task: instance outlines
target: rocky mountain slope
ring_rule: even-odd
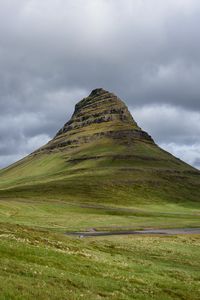
[[[133,119],[125,104],[115,95],[100,88],[92,91],[90,95],[82,100],[77,104],[76,104],[74,113],[70,120],[59,130],[54,139],[49,142],[46,146],[42,147],[39,151],[47,152],[49,150],[58,150],[63,149],[67,150],[71,148],[76,148],[88,143],[101,140],[103,138],[107,138],[115,140],[116,143],[127,145],[133,144],[135,139],[149,143],[153,143],[152,138],[145,132],[141,130]]]

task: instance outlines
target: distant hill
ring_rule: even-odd
[[[123,101],[113,94],[102,89],[94,89],[90,95],[76,104],[74,113],[71,118],[58,132],[50,142],[28,156],[5,169],[0,171],[0,196],[4,197],[56,199],[84,202],[110,203],[120,205],[128,205],[172,202],[187,203],[200,201],[200,172],[194,168],[157,146],[151,136],[140,128],[134,120]]]

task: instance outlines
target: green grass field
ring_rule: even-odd
[[[200,227],[199,220],[200,216],[199,209],[178,207],[178,205],[166,205],[166,210],[154,205],[144,208],[145,207],[139,209],[138,207],[129,209],[115,206],[111,206],[85,205],[78,203],[69,203],[58,201],[52,201],[8,200],[9,199],[0,201],[0,220],[5,223],[25,225],[37,228],[43,228],[61,232],[82,230],[83,231],[93,228],[97,230],[107,229],[112,230],[113,228],[122,229],[135,229],[149,227],[157,228],[196,227]]]
[[[66,237],[62,234],[54,233],[44,230],[37,230],[22,226],[1,224],[0,231],[0,299],[69,299],[118,299],[154,299],[161,300],[175,299],[196,300],[200,298],[200,261],[199,257],[200,237],[196,235],[162,237],[164,236],[150,236],[144,237],[134,236],[79,239]]]
[[[40,190],[36,194],[29,185],[25,191],[14,189],[5,193],[3,189],[0,204],[0,277],[0,299],[6,300],[15,299],[20,300],[45,299],[74,299],[114,299],[118,300],[129,299],[162,299],[166,300],[177,299],[194,300],[200,298],[200,264],[200,235],[162,236],[118,236],[81,239],[64,235],[66,231],[89,230],[94,228],[98,231],[107,230],[154,228],[200,227],[200,212],[198,203],[191,201],[167,201],[157,198],[154,202],[139,193],[137,200],[131,202],[131,197],[122,190],[118,190],[119,195],[115,195],[116,187],[111,198],[103,198],[105,191],[101,191],[94,200],[91,196],[92,190],[83,198],[84,188],[75,195],[70,194],[66,196],[63,191],[56,196],[46,192],[46,198],[40,198]],[[124,205],[120,205],[121,194],[127,197],[126,201],[121,201]]]
[[[95,299],[155,299],[160,300],[177,299],[194,300],[200,298],[200,265],[200,237],[196,235],[164,236],[117,236],[80,239],[66,236],[64,232],[83,230],[109,230],[155,228],[169,228],[200,227],[200,172],[184,163],[152,144],[136,142],[131,146],[116,145],[103,140],[102,144],[91,144],[72,151],[56,151],[29,156],[6,169],[0,171],[0,288],[0,299],[5,300],[16,299],[20,300],[39,299]]]

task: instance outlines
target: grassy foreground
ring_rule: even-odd
[[[134,236],[79,239],[66,237],[62,234],[57,234],[15,225],[1,224],[0,231],[0,299],[69,299],[121,299],[155,299],[160,300],[177,299],[194,300],[200,298],[200,262],[199,255],[200,237],[196,235],[161,237],[146,237]]]

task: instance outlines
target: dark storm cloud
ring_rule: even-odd
[[[193,164],[199,161],[198,151],[188,150],[199,143],[200,79],[200,45],[199,41],[200,5],[199,1],[193,0],[122,0],[60,0],[56,1],[48,0],[41,1],[37,0],[0,0],[0,155],[0,166],[5,165],[22,155],[27,154],[53,136],[56,132],[71,115],[75,103],[90,92],[92,88],[101,87],[113,91],[126,101],[131,108],[136,119],[146,130],[151,132],[157,141],[163,145],[173,143],[179,147],[187,146],[188,151],[191,155]],[[149,119],[156,120],[150,123]]]

